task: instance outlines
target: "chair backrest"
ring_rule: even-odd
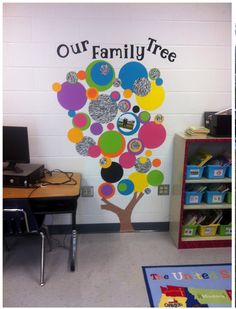
[[[4,233],[7,234],[20,234],[28,232],[35,232],[39,230],[38,224],[36,219],[32,211],[29,203],[28,200],[24,199],[6,199],[4,200],[3,201],[3,225]]]

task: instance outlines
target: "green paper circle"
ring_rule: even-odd
[[[104,156],[113,157],[119,156],[123,151],[125,147],[125,141],[123,135],[116,131],[105,131],[100,137],[98,141],[98,144],[100,148],[102,153]]]
[[[162,172],[158,170],[153,170],[148,173],[147,178],[148,183],[152,186],[157,186],[162,184],[164,180],[164,176]]]
[[[113,81],[115,77],[115,72],[113,67],[107,62],[109,65],[112,71],[113,75],[113,77],[110,82],[105,85],[99,85],[93,81],[93,80],[91,76],[91,71],[96,64],[100,62],[103,63],[107,61],[100,60],[96,60],[91,63],[90,63],[86,69],[86,81],[89,86],[92,87],[96,88],[99,91],[104,91],[108,89],[113,85]]]

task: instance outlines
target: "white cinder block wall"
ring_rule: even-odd
[[[88,39],[91,45],[99,45],[103,47],[124,47],[125,44],[148,46],[148,37],[155,38],[160,45],[177,54],[176,60],[172,62],[146,51],[144,58],[141,62],[148,68],[159,67],[163,78],[166,95],[165,103],[157,111],[165,116],[166,141],[156,152],[162,161],[162,170],[165,176],[165,183],[171,183],[172,154],[174,133],[185,130],[190,125],[198,126],[202,124],[204,111],[218,110],[231,106],[231,5],[226,3],[195,3],[168,4],[161,3],[143,4],[89,4],[75,3],[71,4],[5,3],[3,9],[3,54],[4,58],[3,85],[3,125],[29,126],[31,162],[42,163],[49,169],[59,168],[63,170],[81,172],[83,179],[81,184],[95,186],[95,194],[94,198],[80,198],[77,216],[77,223],[118,223],[116,214],[100,209],[100,199],[96,191],[97,186],[101,183],[99,167],[96,160],[78,155],[73,144],[69,142],[66,135],[71,126],[71,120],[64,109],[58,104],[56,96],[51,87],[54,82],[64,82],[66,74],[70,71],[85,69],[89,63],[93,61],[91,49],[81,54],[71,54],[65,58],[60,58],[56,52],[58,45],[63,43],[69,45]],[[169,197],[158,197],[156,189],[141,200],[134,210],[132,218],[132,222],[167,222],[169,218]],[[107,59],[118,72],[122,65],[132,59],[116,59]],[[66,224],[70,219],[66,216],[56,216],[51,219],[53,224]],[[127,204],[127,198],[117,194],[112,201],[120,205]]]

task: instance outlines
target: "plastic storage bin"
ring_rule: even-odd
[[[186,170],[186,179],[198,179],[202,178],[203,173],[205,166],[200,167],[195,165],[187,165]]]
[[[198,225],[184,225],[182,228],[182,237],[194,237],[196,234],[198,227]]]
[[[221,236],[231,236],[232,234],[232,225],[230,224],[226,225],[220,225],[218,229],[218,234]]]
[[[227,167],[225,176],[231,178],[232,176],[232,165],[231,165]]]
[[[204,176],[208,178],[209,179],[221,179],[225,178],[226,170],[227,170],[227,166],[213,165],[207,165],[204,170]]]
[[[204,193],[200,192],[188,191],[190,192],[185,192],[184,197],[184,202],[186,205],[199,204],[201,203],[203,194]]]
[[[200,236],[203,237],[215,236],[217,231],[217,229],[219,226],[219,224],[212,224],[208,225],[199,225],[198,231]]]
[[[206,191],[204,195],[204,199],[207,204],[222,204],[224,201],[224,197],[225,199],[226,192],[214,191]]]

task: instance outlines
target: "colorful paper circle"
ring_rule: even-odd
[[[164,180],[164,176],[162,172],[158,170],[153,170],[148,173],[147,178],[148,183],[152,186],[158,186],[162,184]]]
[[[161,164],[161,160],[157,158],[155,159],[153,159],[152,164],[154,167],[159,167]]]
[[[108,89],[112,86],[115,75],[114,69],[111,65],[111,64],[105,61],[101,60],[96,60],[89,64],[89,65],[86,70],[86,80],[87,84],[91,87],[95,87],[98,91],[104,91]]]
[[[165,92],[163,87],[161,86],[157,86],[154,80],[151,83],[151,89],[149,93],[145,96],[136,96],[136,100],[139,106],[145,110],[147,111],[151,111],[156,109],[160,107],[162,104],[164,100],[165,96]]]
[[[79,143],[83,138],[83,133],[81,129],[79,128],[72,128],[68,131],[67,135],[68,139],[73,143]]]
[[[113,130],[114,131],[107,131],[105,132],[99,137],[98,144],[101,149],[102,154],[107,157],[111,157],[111,158],[119,156],[124,150],[125,148],[125,140],[121,133],[118,132]]]
[[[82,108],[86,103],[87,102],[86,91],[85,87],[80,83],[73,84],[66,82],[64,82],[61,87],[61,89],[57,94],[57,96],[58,100],[62,107],[68,110],[78,110]]]
[[[85,136],[80,142],[76,144],[76,150],[80,155],[84,156],[88,156],[88,149],[92,146],[96,144],[94,140],[91,137]],[[78,128],[74,128],[79,130],[81,129]]]
[[[152,68],[149,72],[149,76],[151,80],[155,80],[161,75],[160,70],[156,68]]]
[[[100,167],[103,168],[108,168],[112,163],[112,162],[111,158],[106,157],[102,157],[99,161]]]
[[[96,145],[93,145],[89,147],[88,150],[88,155],[93,158],[96,158],[100,156],[101,152],[101,151],[100,147]]]
[[[110,96],[113,102],[115,102],[119,100],[120,98],[120,93],[117,91],[113,91]]]
[[[133,153],[129,152],[124,152],[119,158],[119,162],[122,167],[127,169],[133,167],[135,163],[136,159],[135,155]]]
[[[139,115],[139,119],[141,123],[149,122],[148,121],[152,118],[151,117],[150,113],[146,111],[142,111]]]
[[[91,121],[89,116],[85,113],[78,113],[74,116],[73,121],[74,126],[75,126],[81,129],[82,130],[86,130],[90,125]]]
[[[96,122],[95,122],[90,126],[90,130],[92,134],[96,135],[100,135],[103,131],[103,127],[100,123]]]
[[[117,120],[117,127],[119,131],[120,132],[124,135],[132,135],[136,133],[138,131],[140,124],[138,117],[134,114],[134,113],[129,112],[122,114]]]
[[[123,170],[122,166],[118,163],[116,162],[112,162],[112,164],[107,168],[102,168],[101,171],[101,176],[105,182],[114,183],[119,181],[123,176]]]
[[[140,157],[139,159],[138,157],[135,163],[135,167],[136,171],[142,173],[146,173],[151,169],[152,165],[150,159],[144,157]]]
[[[133,138],[135,139],[131,139],[128,143],[127,147],[128,151],[136,155],[137,155],[143,152],[144,147],[142,142],[143,141],[137,138]]]
[[[130,110],[131,106],[131,105],[130,101],[129,101],[125,99],[124,99],[120,101],[119,100],[118,107],[121,112],[128,112]]]
[[[99,94],[98,90],[95,88],[91,88],[93,87],[89,88],[86,90],[86,95],[88,99],[93,100],[97,99],[97,98]]]
[[[147,70],[146,69],[144,65],[139,62],[132,61],[134,62],[129,62],[126,64],[120,69],[119,76],[118,76],[121,81],[121,87],[126,90],[126,89],[130,89],[133,93],[133,88],[135,81],[140,78],[147,78],[148,76]]]
[[[110,183],[105,183],[107,182],[103,183],[98,187],[98,192],[101,197],[107,199],[111,198],[115,193],[115,186]]]
[[[139,140],[140,139],[143,143],[143,145],[147,148],[153,149],[158,147],[164,143],[166,136],[166,131],[163,125],[161,124],[156,124],[156,123],[152,121],[150,122],[144,123],[142,127],[140,129],[138,133]]]
[[[127,195],[131,194],[134,190],[134,185],[132,181],[128,179],[123,179],[125,180],[121,180],[118,184],[117,187],[119,193],[123,195]]]
[[[78,79],[77,73],[72,71],[70,72],[68,72],[66,76],[67,83],[68,82],[70,83],[73,84],[77,83]]]
[[[116,102],[112,102],[110,96],[105,94],[102,94],[98,96],[96,100],[92,100],[89,104],[89,114],[94,121],[104,124],[105,123],[111,122],[116,116],[118,111],[118,107]]]
[[[134,185],[134,191],[137,192],[143,192],[146,187],[148,187],[147,176],[146,174],[137,172],[133,172],[135,173],[130,174],[128,178],[128,179],[132,181]]]

